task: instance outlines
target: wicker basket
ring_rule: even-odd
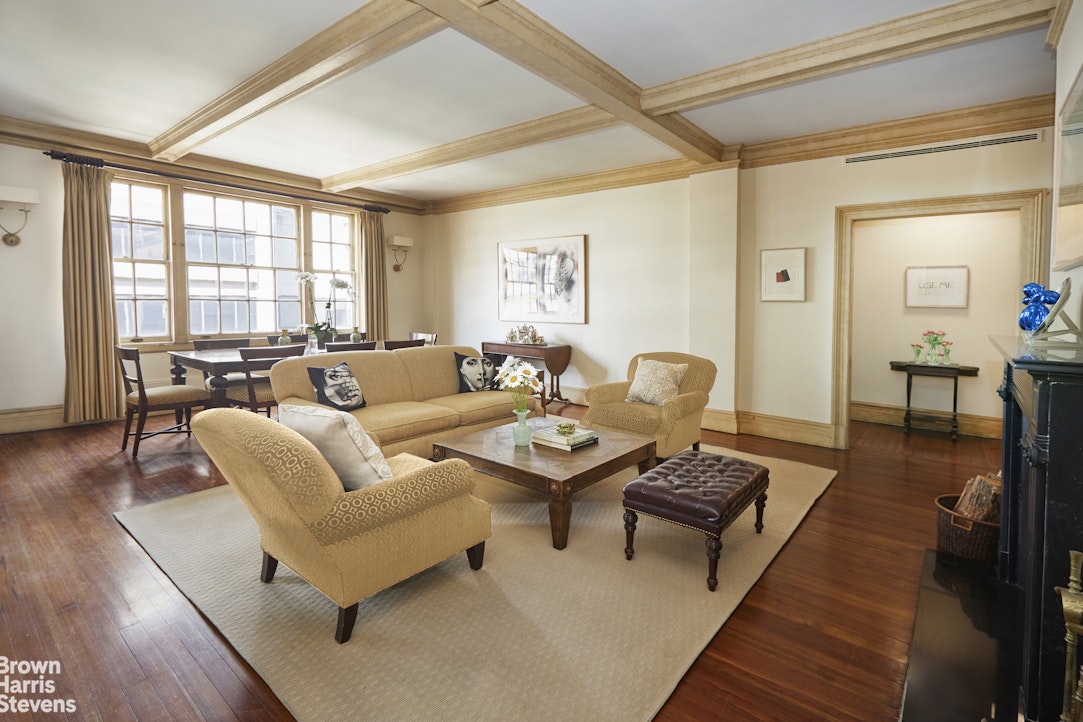
[[[936,498],[937,510],[937,541],[938,549],[963,558],[992,562],[996,562],[999,534],[999,524],[975,520],[956,514],[953,510],[959,498],[959,495],[943,495]]]

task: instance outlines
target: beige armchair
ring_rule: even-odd
[[[708,359],[678,352],[656,352],[637,355],[629,364],[626,381],[601,384],[589,387],[585,393],[589,408],[581,420],[583,426],[596,429],[608,429],[651,438],[656,441],[656,456],[666,458],[690,446],[698,450],[701,437],[702,415],[717,373],[716,365]],[[688,365],[675,395],[660,405],[625,401],[641,359]]]
[[[263,555],[262,582],[272,582],[279,560],[339,606],[336,640],[341,644],[349,640],[356,617],[359,601],[465,550],[472,569],[481,569],[485,541],[491,534],[491,506],[471,494],[475,481],[470,466],[459,459],[435,463],[403,453],[387,460],[394,478],[347,493],[331,467],[312,444],[296,432],[264,416],[237,409],[206,410],[192,420],[193,433],[257,522]]]

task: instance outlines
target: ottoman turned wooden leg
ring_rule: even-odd
[[[719,537],[708,535],[706,538],[706,544],[709,572],[708,570],[707,584],[709,591],[713,592],[716,590],[718,582],[717,577],[717,570],[722,544]]]
[[[626,509],[623,518],[625,523],[626,537],[626,545],[625,552],[627,560],[631,560],[634,554],[633,539],[638,518],[636,513],[630,509]]]
[[[757,534],[761,533],[763,528],[763,516],[767,495],[765,491],[755,500],[756,514],[755,529]]]

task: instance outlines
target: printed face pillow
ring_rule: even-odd
[[[495,378],[498,368],[492,360],[484,356],[473,357],[455,353],[455,361],[459,376],[459,393],[496,389]]]
[[[309,367],[308,372],[316,393],[317,401],[322,404],[340,410],[348,411],[364,407],[365,401],[358,383],[345,361],[329,368]]]
[[[673,364],[647,359],[641,359],[637,365],[635,375],[626,398],[626,402],[641,402],[653,405],[661,405],[668,399],[676,395],[681,381],[688,368],[688,364]]]

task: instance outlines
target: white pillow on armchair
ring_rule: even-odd
[[[392,478],[392,473],[381,450],[368,436],[361,425],[350,413],[325,407],[284,404],[278,406],[278,416],[281,423],[297,432],[313,444],[325,458],[338,476],[347,492],[362,488]]]

